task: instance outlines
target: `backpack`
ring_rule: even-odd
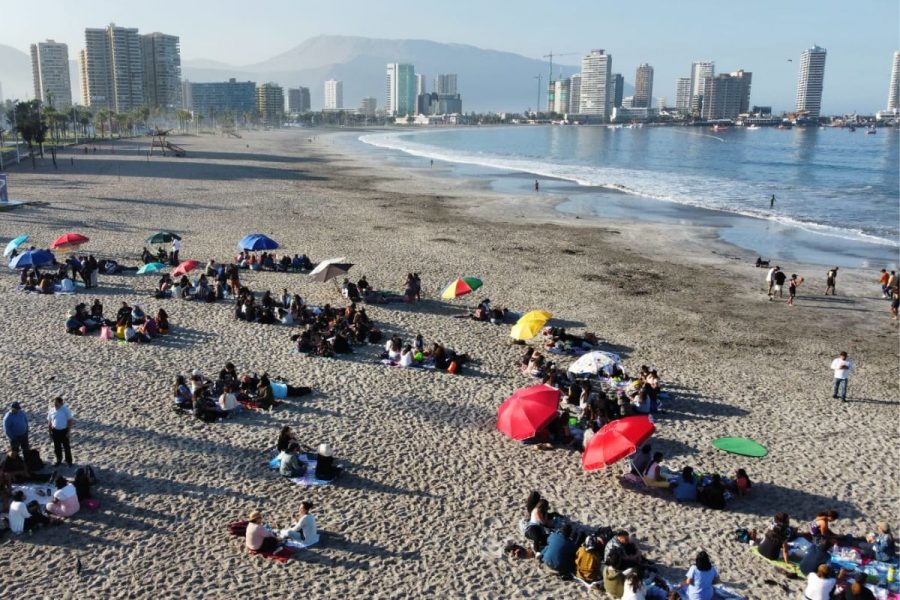
[[[749,543],[751,538],[748,529],[740,528],[735,531],[735,537],[738,542],[743,543]]]
[[[40,471],[45,467],[45,463],[41,458],[38,450],[33,448],[28,450],[24,454],[24,460],[29,471]]]
[[[228,530],[230,534],[236,537],[243,537],[246,535],[246,531],[249,521],[236,521],[228,524]]]

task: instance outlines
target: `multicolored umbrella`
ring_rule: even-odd
[[[17,255],[9,264],[9,269],[23,269],[28,268],[41,267],[53,264],[55,260],[54,254],[47,250],[29,250]]]
[[[470,293],[483,286],[483,281],[474,277],[463,277],[455,280],[448,285],[442,292],[441,297],[448,300]]]
[[[6,247],[3,254],[4,256],[8,256],[16,249],[30,239],[28,235],[20,235],[9,242]]]
[[[164,244],[169,243],[176,239],[181,240],[180,236],[174,233],[166,231],[160,231],[151,236],[145,241],[150,244]]]
[[[634,453],[638,447],[644,444],[655,431],[655,426],[647,416],[633,416],[612,421],[600,429],[590,440],[582,456],[582,465],[585,470],[602,469]]]
[[[241,239],[238,245],[240,249],[245,250],[254,251],[273,250],[278,248],[280,244],[263,234],[255,233],[254,234],[250,234]]]
[[[50,246],[51,249],[63,251],[75,250],[80,246],[90,241],[88,237],[77,233],[66,233],[55,240]]]
[[[546,323],[552,316],[551,312],[540,310],[536,310],[529,312],[522,316],[512,328],[510,333],[511,337],[517,340],[527,340],[536,336],[543,328]]]
[[[503,402],[498,409],[497,428],[506,435],[516,440],[523,440],[534,436],[536,432],[549,423],[557,414],[559,403],[560,393],[558,389],[543,384],[539,384],[518,390]]]
[[[153,262],[144,265],[138,269],[137,274],[153,274],[166,268],[167,265],[157,262]]]
[[[199,262],[195,260],[185,260],[180,263],[174,270],[171,274],[176,277],[183,275],[193,270],[199,266]]]

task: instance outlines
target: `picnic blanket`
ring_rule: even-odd
[[[263,552],[255,550],[248,550],[250,555],[259,556],[281,563],[287,563],[290,559],[298,550],[288,545],[285,545],[274,552]]]
[[[315,478],[315,471],[317,462],[316,458],[307,454],[297,455],[300,461],[306,464],[306,472],[303,477],[290,478],[286,478],[295,484],[308,487],[320,487],[330,485],[334,480],[323,480]],[[278,470],[281,465],[277,456],[269,461],[269,467],[274,470]]]

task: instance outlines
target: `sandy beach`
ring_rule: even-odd
[[[512,562],[501,556],[506,542],[525,543],[517,528],[528,492],[539,489],[554,509],[580,523],[630,529],[669,580],[681,580],[699,548],[707,549],[725,584],[752,599],[802,597],[802,582],[788,580],[733,539],[735,528],[763,528],[776,511],[787,510],[796,526],[828,508],[840,511],[835,530],[862,536],[883,519],[899,527],[898,332],[872,271],[840,269],[837,297],[824,297],[825,268],[782,264],[807,278],[795,308],[767,300],[756,258],[717,241],[711,229],[590,220],[556,212],[539,196],[494,195],[468,182],[386,166],[375,157],[349,154],[322,132],[271,131],[243,133],[243,138],[173,136],[188,157],[146,156],[149,139],[103,145],[96,154],[62,155],[56,171],[48,158],[33,171],[29,162],[9,171],[11,195],[31,204],[0,214],[0,242],[26,232],[41,247],[68,230],[86,234],[94,255],[138,266],[144,238],[163,228],[183,234],[182,259],[230,261],[245,233],[260,232],[277,239],[285,253],[306,253],[315,261],[343,255],[376,287],[399,292],[408,271],[422,274],[425,301],[368,307],[369,314],[385,333],[441,342],[476,359],[463,376],[390,368],[377,363],[380,347],[368,345],[348,358],[326,359],[293,354],[289,327],[236,322],[232,305],[152,299],[155,277],[101,276],[99,289],[73,296],[41,296],[17,291],[17,274],[4,268],[0,280],[0,380],[5,404],[18,399],[32,421],[31,443],[52,461],[52,445],[43,423],[50,397],[65,395],[77,422],[72,444],[75,463],[93,465],[98,471],[100,510],[83,510],[65,524],[0,543],[0,588],[4,597],[236,598],[301,594],[314,598],[564,598],[585,593],[530,561]],[[672,396],[652,441],[674,471],[685,465],[729,474],[743,466],[755,483],[751,496],[720,512],[626,491],[616,481],[624,466],[585,473],[578,452],[537,450],[506,438],[494,428],[497,406],[516,389],[532,383],[516,366],[524,348],[510,344],[509,328],[455,318],[484,297],[518,312],[545,308],[573,332],[593,331],[632,368],[653,365]],[[214,375],[229,360],[241,371],[268,372],[315,391],[272,410],[209,425],[171,410],[173,376],[197,368]],[[174,330],[154,344],[127,345],[65,334],[65,311],[96,297],[113,313],[122,300],[168,311]],[[302,499],[312,499],[324,542],[284,565],[248,555],[225,526],[258,508],[272,526],[286,527]],[[330,443],[347,472],[332,486],[310,489],[293,486],[266,468],[279,428],[290,424],[307,444]],[[242,281],[255,291],[298,292],[309,304],[343,303],[333,285],[313,283],[301,274],[242,272]],[[829,364],[842,349],[856,362],[847,403],[832,400]],[[752,437],[770,449],[768,458],[751,460],[715,450],[710,441],[728,435]],[[476,294],[449,302],[437,299],[443,285],[462,274],[480,276],[486,283]]]

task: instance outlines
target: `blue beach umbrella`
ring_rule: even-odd
[[[49,250],[29,250],[15,257],[9,264],[9,269],[22,269],[47,266],[54,263],[55,259],[54,255]]]
[[[256,233],[245,236],[239,243],[239,248],[243,250],[256,251],[269,250],[273,250],[279,247],[278,243],[263,234]]]
[[[20,235],[8,243],[4,251],[3,255],[8,256],[16,249],[30,239],[28,235]]]
[[[153,274],[167,267],[164,263],[154,262],[143,265],[137,272],[139,274]]]

